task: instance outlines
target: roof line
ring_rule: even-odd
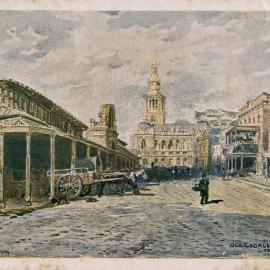
[[[30,87],[19,82],[11,79],[7,80],[0,80],[0,82],[3,82],[7,84],[11,84],[11,86],[15,86],[23,88],[24,91],[23,94],[33,97],[35,95],[43,100],[39,101],[46,107],[48,107],[49,104],[50,109],[54,108],[57,110],[53,111],[57,114],[58,113],[63,114],[63,116],[70,120],[75,126],[79,126],[85,129],[86,129],[89,127],[70,113],[44,95]],[[12,88],[12,90],[13,90],[17,91],[21,89]],[[29,92],[24,92],[27,91]],[[43,104],[46,103],[48,104]]]

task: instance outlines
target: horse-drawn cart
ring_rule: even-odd
[[[79,168],[64,169],[54,170],[54,176],[52,176],[51,170],[46,173],[51,183],[54,183],[54,188],[53,192],[60,195],[61,197],[65,197],[70,200],[76,199],[78,197],[83,194],[83,190],[91,190],[91,187],[95,185],[99,187],[97,192],[99,196],[103,194],[103,189],[106,183],[118,185],[123,193],[124,185],[130,183],[127,172],[107,172],[97,171],[96,168],[89,170],[89,167],[81,167]],[[132,186],[133,191],[135,186]],[[54,179],[50,179],[53,177]]]

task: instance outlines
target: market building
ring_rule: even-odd
[[[53,194],[55,183],[53,182],[55,169],[63,169],[74,168],[77,159],[81,159],[87,157],[97,157],[99,168],[106,168],[109,155],[122,160],[121,167],[130,168],[134,167],[138,161],[137,156],[124,149],[124,143],[120,144],[122,148],[115,148],[96,142],[89,137],[85,138],[84,133],[89,127],[53,102],[38,92],[20,83],[10,80],[0,80],[0,192],[0,207],[4,207],[6,199],[13,198],[24,198],[28,205],[33,199],[45,195]],[[47,171],[51,172],[50,182],[47,177]]]

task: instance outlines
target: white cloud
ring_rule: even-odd
[[[84,12],[32,12],[23,15],[18,11],[1,17],[4,26],[0,47],[0,68],[2,76],[12,78],[30,85],[48,96],[87,123],[89,118],[96,118],[101,103],[115,103],[117,108],[119,133],[122,138],[128,139],[130,132],[136,128],[143,109],[143,94],[147,89],[147,81],[153,59],[157,59],[162,85],[162,90],[167,96],[168,122],[173,121],[182,116],[192,119],[194,110],[202,110],[210,107],[228,109],[237,109],[250,97],[265,91],[270,83],[269,72],[269,31],[270,27],[269,16],[263,16],[255,13],[219,12],[122,12],[118,13]]]

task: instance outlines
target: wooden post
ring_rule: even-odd
[[[113,154],[112,159],[112,167],[115,169],[117,169],[117,158],[115,154]]]
[[[2,133],[0,133],[0,208],[4,208],[5,207],[4,192],[4,176],[3,178],[4,170],[4,134]]]
[[[265,163],[265,170],[264,174],[268,179],[268,158],[266,158]]]
[[[76,156],[76,141],[74,140],[72,140],[71,155],[71,169],[74,169],[75,168]]]
[[[125,169],[124,168],[124,161],[122,156],[121,158],[121,170]]]
[[[101,157],[101,153],[100,149],[97,149],[97,157],[99,161],[100,165],[100,166],[99,170],[102,171],[103,170],[103,166]]]
[[[112,160],[109,153],[106,153],[106,168],[108,168],[112,167]]]
[[[86,155],[88,159],[90,156],[90,146],[87,146],[87,155]]]
[[[31,205],[31,133],[26,133],[26,155],[25,170],[25,174],[26,184],[25,189],[26,187],[26,193],[25,197],[26,205],[29,206]]]
[[[243,159],[244,159],[242,155],[241,158],[240,168],[243,169]]]
[[[50,198],[51,200],[54,196],[55,186],[55,134],[51,134],[50,137],[50,169],[51,173],[50,178]]]

